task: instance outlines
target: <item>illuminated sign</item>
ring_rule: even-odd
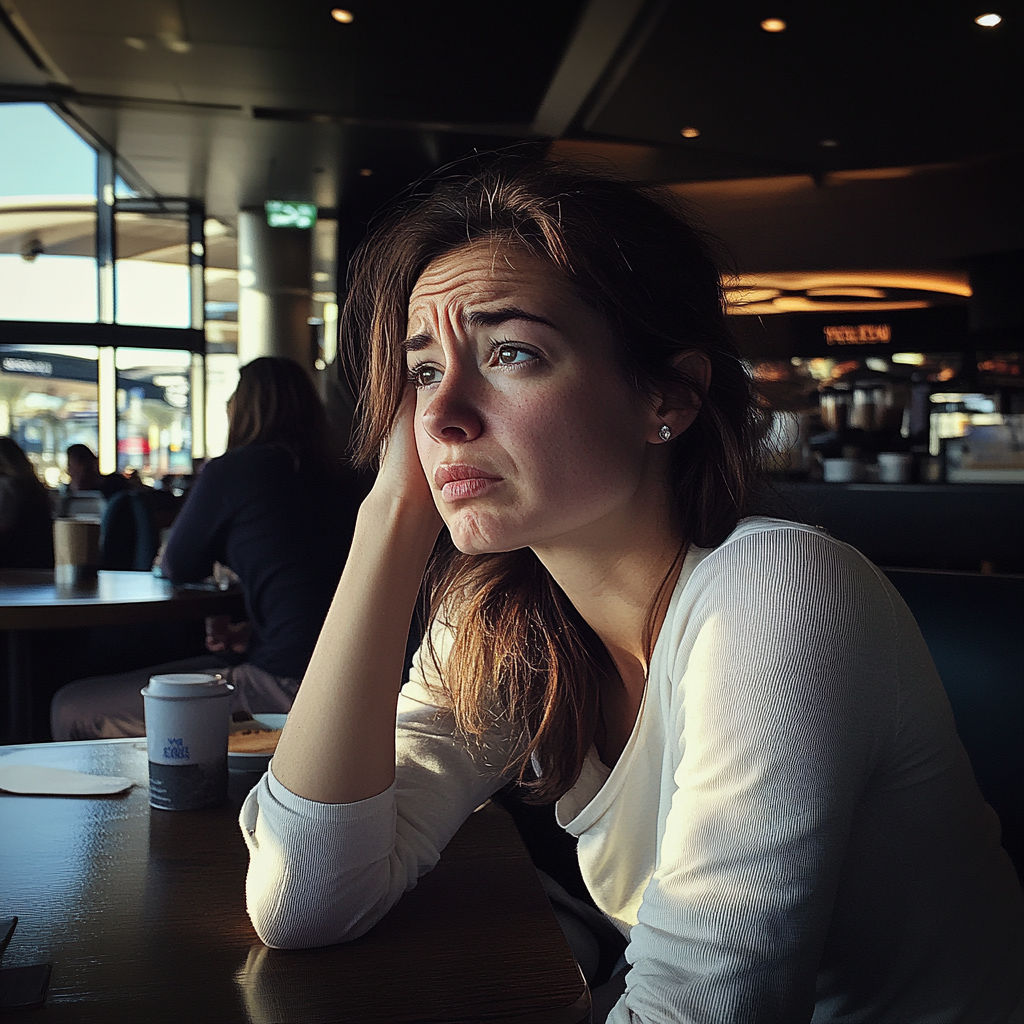
[[[292,227],[306,229],[312,228],[316,222],[317,216],[317,208],[315,204],[309,203],[270,200],[265,202],[265,212],[268,225],[272,227]]]
[[[53,365],[50,361],[13,357],[4,357],[0,363],[5,372],[22,373],[40,376],[51,376],[53,372]]]
[[[826,326],[823,329],[826,342],[830,346],[857,345],[869,345],[887,343],[892,340],[891,324],[860,324],[858,325]]]

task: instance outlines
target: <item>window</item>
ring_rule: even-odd
[[[2,345],[0,349],[0,435],[9,434],[24,450],[41,478],[51,487],[57,487],[66,471],[66,448],[75,443],[84,443],[95,452],[98,448],[98,348],[89,346]]]
[[[166,475],[188,474],[192,473],[191,352],[176,350],[118,348],[115,354],[118,420],[117,435],[117,472],[137,471],[145,484],[149,484]]]
[[[96,256],[96,152],[44,103],[0,104],[0,320],[95,322],[98,314]]]
[[[191,307],[187,216],[179,214],[154,214],[118,211],[115,215],[116,245],[115,279],[116,297],[115,323],[133,325],[184,328],[191,327]]]

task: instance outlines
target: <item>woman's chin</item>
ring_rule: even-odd
[[[455,517],[447,524],[453,544],[462,554],[475,555],[498,553],[519,549],[524,546],[522,543],[513,541],[506,531],[497,528],[497,524],[489,522],[487,517],[463,514]]]

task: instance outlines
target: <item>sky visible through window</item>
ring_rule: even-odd
[[[96,188],[96,152],[46,105],[35,103],[0,104],[0,196],[69,195],[94,195]]]

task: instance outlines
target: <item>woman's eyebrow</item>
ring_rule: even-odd
[[[401,344],[402,352],[409,353],[419,351],[430,346],[435,340],[428,334],[420,333],[406,338]]]
[[[557,326],[547,318],[527,311],[515,306],[506,306],[495,310],[487,311],[478,310],[465,314],[462,319],[466,327],[479,326],[498,326],[510,321],[521,320],[540,324],[557,330]],[[403,352],[408,353],[422,350],[434,344],[434,337],[425,333],[419,333],[406,338],[401,345]]]
[[[557,330],[556,325],[547,318],[526,311],[516,306],[508,306],[490,311],[479,310],[468,313],[464,319],[468,326],[497,326],[509,321],[520,320],[541,324]]]

